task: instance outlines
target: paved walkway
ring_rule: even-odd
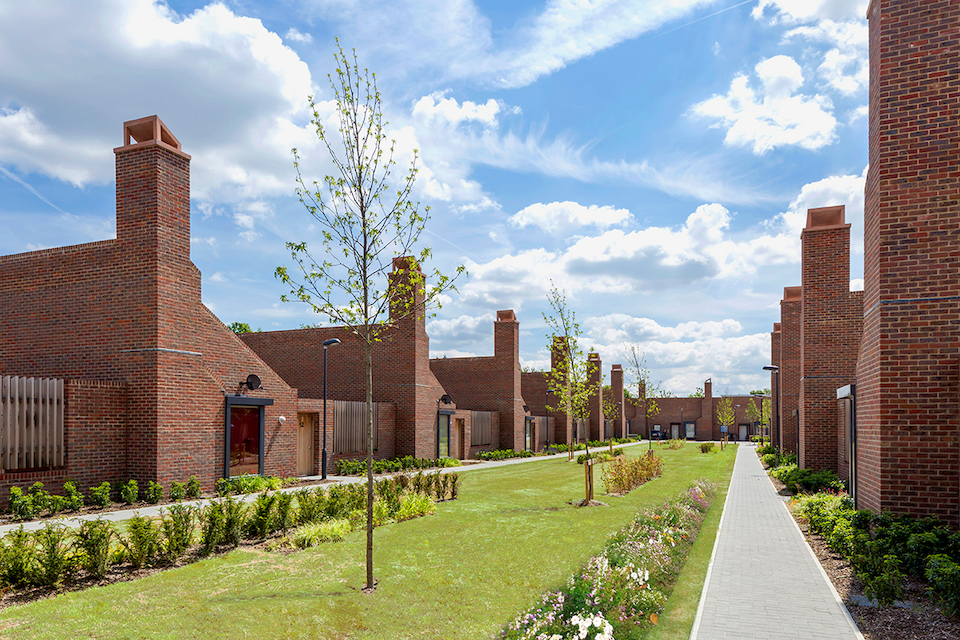
[[[790,639],[813,640],[864,640],[856,626],[762,467],[752,445],[739,446],[735,467],[696,620],[690,638],[694,640],[773,640]]]
[[[84,520],[94,520],[100,518],[114,522],[126,521],[136,515],[155,517],[171,505],[165,505],[144,505],[129,509],[105,512],[95,512],[77,516],[62,515],[55,518],[42,518],[20,523],[0,525],[0,538],[22,525],[25,530],[39,530],[54,521],[72,527],[79,527]],[[428,472],[452,473],[514,465],[564,457],[568,457],[568,452],[542,456],[534,456],[526,458],[514,458],[498,461],[472,461],[461,466],[424,470]],[[346,484],[364,482],[367,476],[338,476],[328,475],[328,480],[332,483]],[[202,507],[221,498],[206,498],[197,500],[184,501],[180,504]],[[649,446],[647,439],[637,442],[614,445],[614,449],[640,445]],[[236,499],[247,502],[255,502],[258,493],[235,496]],[[302,486],[285,487],[278,491],[296,491],[306,487]],[[321,480],[321,476],[304,476],[301,480]],[[387,476],[378,474],[376,480]],[[581,455],[584,451],[577,451],[575,455]],[[596,451],[605,449],[592,448]]]

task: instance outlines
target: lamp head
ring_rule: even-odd
[[[325,348],[326,347],[334,345],[341,344],[341,340],[337,338],[326,339],[322,344]]]

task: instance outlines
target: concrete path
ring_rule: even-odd
[[[735,466],[696,619],[690,636],[691,640],[773,640],[790,639],[813,640],[864,640],[855,624],[763,469],[752,445],[739,446]]]
[[[99,518],[114,522],[126,521],[136,515],[155,517],[171,505],[167,504],[158,506],[146,505],[124,510],[105,512],[96,512],[72,517],[65,515],[54,518],[43,518],[21,523],[0,525],[0,538],[21,526],[26,530],[38,530],[53,522],[59,523],[72,527],[79,527],[84,520],[95,520]],[[462,466],[425,470],[425,472],[450,473],[500,467],[553,459],[560,457],[568,458],[568,453],[559,453],[545,456],[534,456],[526,458],[515,458],[498,461],[473,461]],[[330,483],[350,484],[366,481],[366,476],[327,476]],[[205,498],[205,499],[183,501],[179,504],[202,507],[221,498]],[[233,497],[244,502],[255,502],[258,493]],[[614,448],[618,448],[648,444],[647,439],[637,442],[615,445]],[[306,487],[300,486],[282,488],[278,491],[296,491]],[[302,480],[320,480],[322,476],[306,476]],[[390,474],[379,474],[374,479],[386,478]],[[581,455],[583,451],[577,451],[575,455]],[[591,451],[605,450],[595,448]]]

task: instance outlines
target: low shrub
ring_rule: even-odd
[[[373,461],[373,472],[377,474],[426,469],[460,466],[460,461],[454,458],[440,458],[436,459],[424,458],[416,458],[412,456],[405,456],[399,458]],[[335,462],[337,475],[365,475],[367,471],[366,459],[342,459]]]
[[[195,475],[191,475],[187,483],[186,490],[186,497],[192,499],[199,498],[202,494],[200,480]]]
[[[223,543],[233,546],[239,545],[243,538],[244,525],[247,518],[248,507],[243,502],[236,500],[228,496],[221,504],[223,511],[224,518],[223,539]]]
[[[433,500],[424,494],[414,493],[410,493],[400,496],[399,507],[395,515],[396,521],[403,521],[418,517],[429,515],[435,512],[436,505]]]
[[[199,516],[200,532],[200,548],[199,552],[201,556],[206,556],[213,552],[224,539],[225,529],[225,517],[221,503],[211,503],[201,511]]]
[[[169,493],[169,497],[171,501],[178,502],[182,500],[186,495],[186,484],[181,482],[173,481]]]
[[[297,528],[294,532],[292,538],[294,545],[301,549],[317,545],[324,542],[337,542],[342,540],[345,535],[351,531],[351,522],[346,519],[334,519],[323,522],[308,523]]]
[[[297,491],[294,494],[297,504],[297,509],[295,513],[295,518],[296,524],[301,525],[317,521],[323,516],[326,499],[326,493],[321,489],[314,490],[305,488]]]
[[[64,484],[64,491],[66,503],[66,508],[72,511],[79,511],[84,505],[84,497],[75,482],[71,480],[67,480]]]
[[[148,484],[145,497],[146,501],[151,504],[158,504],[163,498],[164,491],[162,485],[156,482],[151,480]]]
[[[75,563],[71,562],[73,557],[71,546],[68,540],[69,534],[68,528],[61,524],[50,523],[35,533],[35,537],[37,544],[37,568],[33,581],[40,586],[50,587],[59,585]]]
[[[826,490],[841,491],[845,490],[845,483],[841,481],[834,471],[826,469],[816,472],[800,468],[794,463],[788,463],[772,469],[771,474],[786,485],[787,490],[793,493],[805,492],[810,493],[816,493]],[[763,456],[763,463],[767,464],[767,456]]]
[[[105,481],[98,485],[90,488],[90,500],[92,504],[101,507],[107,507],[111,502],[111,486],[109,482]]]
[[[477,459],[484,461],[496,461],[517,458],[525,458],[532,457],[536,455],[533,451],[526,450],[518,451],[511,449],[503,449],[485,452],[481,452],[477,454]]]
[[[271,531],[280,531],[285,535],[293,522],[294,516],[293,501],[294,497],[293,493],[287,492],[277,494],[276,509],[273,522],[271,524]]]
[[[216,491],[219,496],[253,494],[268,490],[275,490],[281,488],[285,480],[274,476],[263,476],[250,474],[227,478],[219,478],[216,484]]]
[[[10,532],[0,540],[2,547],[0,554],[0,577],[5,585],[16,587],[27,585],[34,574],[36,562],[36,550],[34,536],[29,532],[24,530],[22,525],[16,529]]]
[[[450,500],[456,500],[458,497],[460,486],[461,479],[459,473],[449,473],[450,483]]]
[[[757,455],[762,457],[763,456],[771,454],[776,454],[776,448],[769,444],[765,445],[757,446],[756,451]]]
[[[49,511],[51,515],[55,514],[59,505],[53,498],[44,488],[44,484],[40,482],[35,482],[28,490],[27,496],[31,500],[35,516],[39,516],[45,511]]]
[[[137,502],[139,498],[139,488],[136,480],[131,478],[128,482],[122,485],[119,492],[121,500],[126,504],[131,505]]]
[[[258,495],[250,511],[250,515],[246,524],[246,528],[249,535],[263,539],[270,533],[270,528],[274,515],[274,509],[276,504],[277,498],[276,494],[264,492]]]
[[[960,565],[944,554],[933,554],[928,557],[925,576],[930,585],[928,591],[930,595],[937,603],[945,615],[952,618],[960,616]]]
[[[764,467],[769,468],[773,467],[776,463],[776,453],[769,453],[761,456],[761,462]]]
[[[173,563],[185,554],[192,542],[195,524],[194,517],[195,508],[185,505],[171,505],[167,514],[163,514],[160,525],[161,529],[161,540],[159,546],[159,554],[166,563]]]
[[[82,522],[76,536],[76,544],[83,552],[82,567],[93,577],[99,579],[104,577],[109,570],[111,558],[111,543],[116,532],[112,523],[98,518],[97,520],[87,520]]]
[[[686,443],[686,439],[670,439],[666,444],[666,448],[671,450],[675,450],[684,447]]]
[[[160,529],[154,525],[152,519],[144,516],[136,515],[126,522],[126,535],[120,538],[122,544],[126,551],[126,557],[135,570],[151,564],[158,551],[160,540]]]
[[[704,442],[700,443],[700,447],[701,453],[711,453],[716,452],[718,448],[716,447],[715,443],[711,442]]]
[[[596,463],[602,463],[607,462],[615,457],[623,456],[624,454],[623,449],[616,449],[612,452],[605,450],[601,450],[591,453],[590,457],[596,461]],[[587,458],[587,454],[580,454],[576,460],[578,464],[584,464]]]
[[[14,486],[10,488],[9,505],[12,515],[19,520],[31,520],[37,516],[33,501],[29,495],[24,495],[22,490],[18,487]]]
[[[625,494],[644,483],[662,474],[663,459],[652,452],[635,458],[618,457],[602,467],[601,477],[605,485],[608,494]]]

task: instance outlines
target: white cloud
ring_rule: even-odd
[[[304,123],[306,95],[316,92],[307,65],[259,20],[236,15],[223,4],[213,3],[184,17],[156,0],[100,0],[69,4],[40,0],[6,6],[0,31],[0,158],[23,173],[38,172],[79,186],[110,182],[114,177],[112,149],[120,144],[120,123],[158,113],[193,158],[191,182],[193,197],[232,199],[290,191],[290,147],[314,148],[318,143]]]
[[[773,9],[771,20],[792,23],[823,19],[838,20],[864,18],[870,0],[760,0],[758,4],[752,11],[752,16],[759,20],[766,16],[768,8]]]
[[[851,279],[849,287],[850,291],[864,291],[864,278],[857,278],[855,279]]]
[[[286,39],[301,43],[311,43],[313,40],[312,35],[308,33],[303,33],[299,31],[295,28],[291,27],[285,35]]]
[[[427,332],[431,339],[448,340],[454,340],[460,342],[481,340],[491,338],[493,334],[493,324],[496,318],[493,314],[489,313],[477,316],[462,315],[456,318],[433,320],[427,323]]]
[[[858,22],[836,22],[829,20],[824,20],[813,26],[801,26],[788,31],[784,36],[784,40],[802,39],[808,42],[821,42],[831,46],[823,55],[822,61],[818,68],[819,77],[832,89],[846,96],[852,96],[867,89],[869,78],[868,31],[865,19]]]
[[[455,349],[448,349],[446,350],[430,351],[429,357],[432,359],[455,358],[467,358],[478,357],[478,354],[471,352],[463,351]]]
[[[648,227],[641,229],[610,229],[596,235],[583,236],[561,251],[551,251],[544,248],[529,249],[498,257],[486,263],[466,262],[471,278],[460,287],[462,301],[479,306],[520,309],[525,301],[541,299],[546,295],[552,279],[572,296],[579,292],[619,294],[646,294],[691,286],[695,283],[715,281],[750,282],[760,276],[764,267],[799,263],[800,257],[800,234],[805,225],[808,209],[838,205],[846,206],[846,221],[852,224],[851,256],[862,255],[864,171],[861,175],[833,176],[805,185],[785,210],[757,227],[732,231],[730,227],[734,217],[728,209],[717,203],[700,205],[682,224],[674,227]]]
[[[461,104],[453,98],[444,97],[446,92],[436,92],[428,96],[421,97],[413,106],[413,117],[425,120],[439,119],[456,126],[464,122],[476,121],[488,127],[495,127],[498,123],[498,114],[502,112],[510,114],[520,114],[520,107],[509,107],[499,100],[489,99],[486,103],[478,104],[471,101],[465,101]]]
[[[727,129],[725,144],[732,146],[752,147],[753,154],[762,155],[781,146],[797,146],[814,151],[834,142],[837,122],[832,113],[833,103],[825,96],[793,95],[804,83],[801,67],[789,56],[779,55],[759,62],[754,69],[760,82],[760,92],[751,87],[749,78],[742,74],[735,76],[727,95],[716,95],[692,107],[692,114],[719,121],[715,126]]]
[[[685,340],[699,340],[734,336],[742,332],[743,328],[740,322],[732,319],[717,321],[698,322],[694,321],[680,323],[674,327],[663,327],[653,319],[642,317],[634,317],[621,312],[592,317],[584,322],[585,334],[589,339],[605,344],[657,341],[669,342]]]
[[[229,281],[221,272],[215,272],[209,279],[211,282],[222,283]]]
[[[446,0],[392,0],[374,3],[371,11],[359,11],[356,3],[345,0],[315,0],[317,15],[340,21],[359,48],[388,63],[393,62],[397,74],[430,69],[446,80],[475,79],[490,86],[513,88],[525,86],[572,63],[623,42],[653,31],[702,7],[714,4],[716,0],[548,0],[540,14],[523,18],[512,28],[493,34],[491,22],[472,1],[450,2]]]
[[[616,209],[611,206],[599,206],[595,205],[583,206],[576,202],[564,201],[565,202],[535,203],[522,209],[508,219],[510,224],[517,227],[535,226],[553,234],[566,233],[573,229],[588,226],[593,226],[603,229],[615,226],[621,226],[633,219],[628,209]]]

